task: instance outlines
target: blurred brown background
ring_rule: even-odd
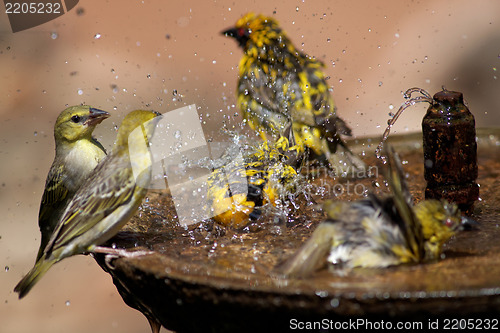
[[[500,2],[495,0],[475,2],[467,1],[324,1],[231,1],[81,1],[75,9],[55,20],[34,28],[13,34],[3,8],[0,17],[0,170],[0,332],[149,332],[147,321],[136,311],[127,307],[120,298],[108,276],[89,257],[79,256],[65,260],[54,267],[24,300],[19,301],[11,289],[33,263],[39,243],[37,213],[46,175],[52,161],[54,147],[52,129],[56,117],[65,106],[85,103],[111,112],[113,116],[97,128],[96,135],[108,148],[112,147],[114,128],[129,110],[144,108],[165,112],[193,103],[198,105],[207,138],[216,137],[223,121],[244,133],[248,129],[239,125],[241,118],[235,104],[235,85],[241,52],[234,41],[220,35],[220,31],[232,25],[244,12],[253,11],[275,16],[298,48],[324,61],[340,114],[351,126],[356,136],[379,136],[385,127],[389,112],[395,112],[403,100],[401,92],[413,86],[421,87],[434,94],[444,85],[450,90],[462,91],[480,127],[500,125],[499,109],[500,103]],[[392,131],[399,133],[419,131],[426,106],[420,105],[407,110]]]

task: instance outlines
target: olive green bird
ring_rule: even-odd
[[[145,195],[151,179],[151,171],[152,159],[149,147],[150,139],[154,132],[155,124],[154,118],[159,116],[157,112],[138,110],[130,113],[125,117],[119,129],[114,149],[94,170],[89,177],[76,192],[62,216],[41,256],[37,261],[32,269],[16,286],[14,291],[19,293],[19,298],[24,297],[52,265],[65,258],[70,256],[92,252],[99,246],[115,235],[137,210]]]
[[[349,150],[340,135],[351,136],[351,130],[343,120],[336,116],[336,107],[330,94],[324,71],[324,64],[315,58],[305,55],[296,48],[274,18],[248,13],[237,21],[235,27],[223,31],[223,35],[235,38],[244,53],[239,65],[239,78],[237,90],[238,102],[246,122],[266,140],[268,132],[276,138],[282,135],[291,122],[294,139],[299,146],[310,149],[311,154],[341,175],[345,172],[359,172],[365,168],[365,164]]]
[[[41,242],[36,260],[40,259],[57,223],[60,219],[68,203],[81,185],[89,176],[98,164],[106,155],[105,149],[92,135],[95,127],[105,119],[109,117],[109,113],[89,106],[85,105],[69,107],[62,111],[56,121],[54,128],[55,148],[56,152],[55,157],[46,179],[44,192],[42,198],[39,211],[39,226],[41,234]]]
[[[411,196],[405,182],[399,158],[392,152],[388,154],[389,172],[387,177],[392,194],[386,198],[379,198],[372,194],[365,199],[353,202],[347,202],[327,200],[323,206],[327,217],[325,221],[319,224],[311,236],[295,254],[274,269],[274,273],[288,277],[305,277],[322,267],[329,265],[335,269],[350,269],[358,267],[380,268],[395,265],[424,262],[439,259],[442,252],[443,244],[466,225],[472,225],[477,223],[462,216],[456,205],[445,201],[425,200],[413,205]]]

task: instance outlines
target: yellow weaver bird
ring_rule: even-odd
[[[278,199],[285,200],[288,195],[293,195],[297,178],[296,166],[301,162],[296,159],[297,153],[297,146],[289,147],[288,138],[282,137],[274,144],[266,141],[257,147],[255,151],[241,163],[227,167],[215,169],[208,179],[208,204],[215,221],[223,225],[238,228],[246,226],[249,222],[257,220],[262,214],[263,205],[269,204],[275,207]]]
[[[343,268],[368,267],[377,268],[410,263],[417,263],[440,259],[443,244],[465,225],[478,223],[461,215],[456,205],[445,201],[429,200],[422,201],[415,205],[412,204],[412,199],[405,182],[399,158],[391,152],[388,157],[389,165],[388,181],[393,195],[382,199],[372,195],[365,199],[353,202],[325,201],[324,208],[327,219],[318,226],[311,236],[295,254],[274,269],[276,274],[288,277],[305,277],[327,264],[335,268]]]
[[[106,156],[77,191],[70,202],[53,232],[51,237],[41,256],[30,271],[16,286],[14,291],[19,293],[19,298],[24,297],[53,264],[69,256],[91,252],[116,234],[137,210],[145,195],[151,179],[151,157],[149,149],[149,142],[154,130],[155,124],[150,121],[160,115],[155,112],[138,110],[130,113],[125,117],[119,129],[115,146],[111,154]]]
[[[235,27],[223,31],[223,35],[235,38],[244,53],[239,65],[239,78],[237,90],[238,101],[244,117],[250,127],[258,132],[265,141],[267,132],[278,138],[291,123],[296,144],[303,147],[308,147],[318,158],[340,174],[351,171],[356,172],[365,169],[365,164],[349,150],[340,135],[351,136],[351,130],[342,119],[336,116],[336,109],[325,78],[323,63],[298,51],[274,18],[248,13],[237,21]]]
[[[56,121],[54,128],[55,148],[56,152],[55,157],[47,176],[39,211],[39,226],[41,234],[41,242],[36,260],[40,258],[67,204],[81,185],[90,175],[97,165],[106,155],[105,149],[92,135],[95,127],[105,119],[109,117],[109,113],[89,106],[85,105],[69,107],[62,111]]]

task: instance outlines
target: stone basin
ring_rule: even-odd
[[[382,172],[375,178],[348,181],[318,176],[312,181],[316,189],[324,188],[323,195],[312,195],[317,204],[305,204],[305,199],[298,209],[289,216],[288,222],[276,223],[271,216],[245,230],[232,230],[219,227],[210,220],[184,227],[178,225],[172,199],[167,191],[150,191],[139,213],[106,246],[132,250],[150,250],[149,254],[130,258],[96,255],[96,261],[111,275],[118,290],[128,305],[137,309],[169,329],[179,332],[233,332],[282,331],[290,329],[294,323],[327,320],[332,325],[362,317],[368,320],[402,320],[421,321],[426,328],[430,318],[497,316],[500,311],[500,129],[479,129],[477,133],[480,197],[474,208],[474,217],[481,225],[476,229],[459,233],[446,244],[442,261],[380,269],[360,269],[340,274],[325,269],[306,279],[280,279],[269,274],[274,265],[290,256],[309,236],[323,217],[319,203],[336,195],[338,199],[351,200],[360,198],[354,186],[378,193],[388,193]],[[422,139],[420,134],[390,137],[389,142],[400,155],[405,171],[410,175],[408,179],[410,190],[416,200],[422,200],[424,191]],[[378,165],[372,154],[380,139],[364,139],[350,142],[355,152],[365,152],[364,160],[371,166]],[[350,193],[340,193],[341,186],[334,185],[352,186]]]

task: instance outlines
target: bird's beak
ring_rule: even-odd
[[[237,29],[235,28],[231,28],[221,32],[221,34],[228,37],[233,37],[234,39],[237,35]]]
[[[461,219],[461,226],[463,230],[470,230],[477,229],[480,225],[478,222],[471,218],[464,216],[462,216]]]
[[[107,112],[99,109],[94,108],[90,108],[89,111],[90,113],[88,118],[85,122],[85,125],[90,125],[90,126],[99,124],[100,123],[105,119],[109,117],[111,115]]]

